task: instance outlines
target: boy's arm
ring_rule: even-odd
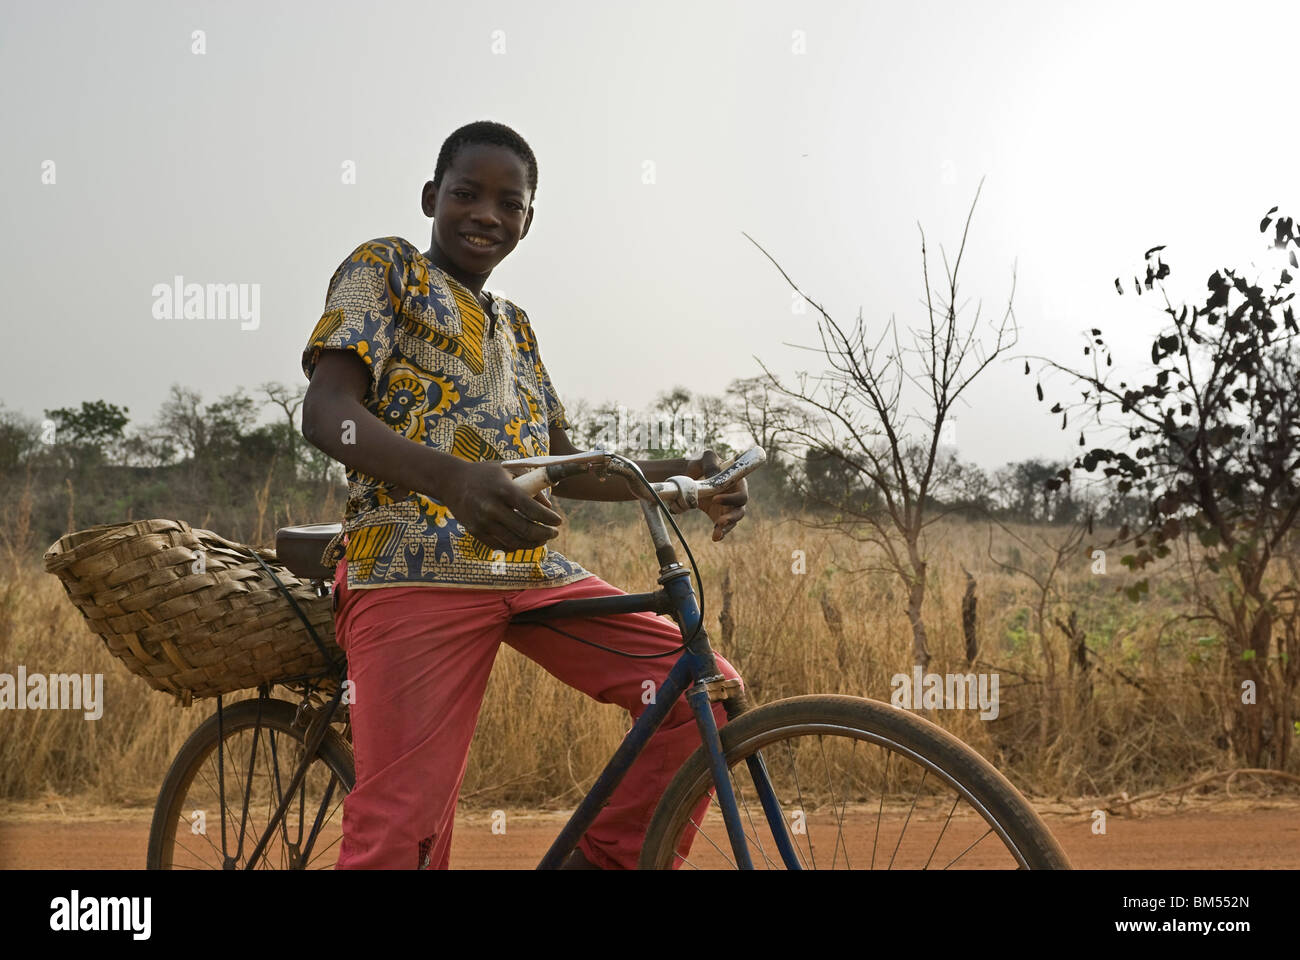
[[[443,503],[470,533],[491,548],[509,551],[537,547],[557,535],[562,518],[518,489],[509,473],[495,461],[471,463],[411,440],[388,428],[363,405],[369,382],[368,369],[353,352],[325,349],[318,360],[303,403],[302,433],[310,443],[346,466],[405,490],[420,492]],[[344,421],[353,422],[352,443],[343,443]]]
[[[564,479],[552,487],[553,494],[569,499],[599,501],[624,501],[637,499],[627,482],[621,478],[602,480],[589,472]],[[699,458],[689,460],[684,458],[635,461],[650,482],[662,482],[675,475],[685,475],[697,480],[719,473],[720,463],[714,451],[708,450]],[[719,542],[744,515],[748,498],[746,481],[742,479],[727,491],[708,499],[701,507],[715,523],[712,539]],[[581,452],[573,445],[564,428],[553,425],[549,429],[550,455],[564,455]]]

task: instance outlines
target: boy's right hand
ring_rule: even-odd
[[[557,536],[562,518],[519,488],[508,471],[497,461],[459,462],[454,471],[440,485],[437,497],[469,533],[490,548],[511,551],[534,548]]]

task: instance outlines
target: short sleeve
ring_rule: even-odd
[[[372,389],[379,372],[392,352],[397,318],[405,288],[406,261],[395,237],[363,243],[338,267],[329,283],[324,310],[302,354],[302,368],[306,377],[311,378],[323,350],[337,349],[351,351],[364,361],[370,373]]]

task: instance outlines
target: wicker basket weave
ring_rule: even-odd
[[[170,693],[188,705],[192,697],[212,696],[329,671],[329,666],[292,606],[256,557],[261,556],[299,605],[332,660],[343,658],[335,643],[331,598],[318,596],[310,583],[299,579],[278,562],[273,551],[256,550],[178,521],[156,519],[130,523],[103,525],[68,534],[51,546],[44,556],[45,570],[59,577],[70,597],[113,654],[156,689]]]

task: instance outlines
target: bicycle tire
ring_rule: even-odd
[[[750,755],[801,730],[811,733],[839,731],[893,750],[929,769],[968,800],[1023,869],[1071,869],[1070,862],[1054,836],[1020,792],[1000,772],[974,750],[942,728],[907,711],[874,700],[840,695],[810,695],[790,698],[753,708],[725,724],[719,731],[729,770],[740,764]],[[639,869],[673,869],[681,839],[693,812],[714,787],[706,753],[702,745],[686,762],[667,787],[648,826],[639,863]]]
[[[218,718],[215,712],[192,733],[176,756],[163,782],[152,820],[146,860],[146,869],[172,869],[177,825],[183,822],[182,809],[190,787],[203,765],[217,748]],[[297,706],[284,700],[268,699],[259,702],[254,698],[224,707],[221,724],[226,739],[258,725],[284,735],[305,747],[306,728],[295,726]],[[343,796],[351,791],[356,781],[352,752],[333,728],[326,730],[316,756],[343,785]]]

